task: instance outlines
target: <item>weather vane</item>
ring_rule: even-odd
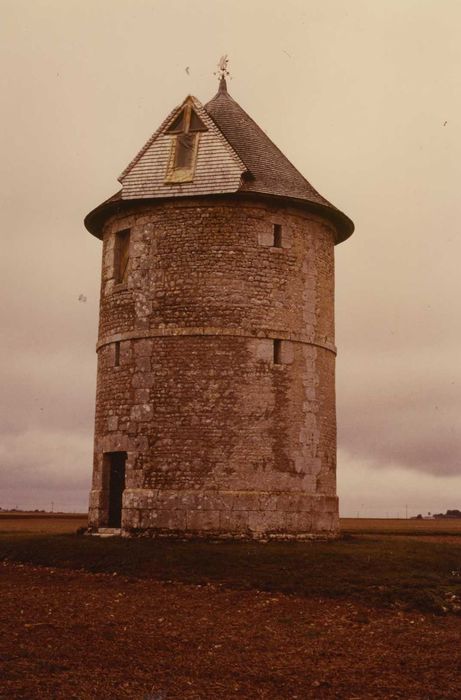
[[[214,75],[218,76],[219,80],[224,79],[231,74],[230,73],[228,69],[228,65],[229,59],[227,55],[223,55],[220,59],[218,65],[218,71],[214,72]]]

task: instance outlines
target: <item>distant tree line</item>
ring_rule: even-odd
[[[17,513],[23,513],[21,512],[28,513],[32,512],[35,513],[46,513],[49,512],[43,509],[34,509],[34,510],[18,508],[17,507],[13,508],[6,508],[0,507],[0,512]]]
[[[439,519],[461,519],[461,511],[458,509],[447,509],[446,514],[440,513],[431,515],[430,513],[428,514],[430,518]],[[423,516],[422,514],[418,514],[418,515],[411,519],[422,519],[428,516]]]

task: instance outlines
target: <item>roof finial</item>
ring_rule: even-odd
[[[219,79],[219,92],[227,92],[226,76],[230,75],[228,68],[228,64],[229,60],[227,55],[223,55],[220,59],[218,65],[218,71],[213,74],[217,75]]]

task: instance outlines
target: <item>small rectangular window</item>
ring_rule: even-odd
[[[116,340],[114,350],[114,366],[116,367],[120,366],[120,342]]]
[[[126,229],[116,233],[114,257],[114,275],[116,284],[126,282],[128,274],[129,253],[130,243],[130,230]]]
[[[273,246],[278,248],[282,247],[282,226],[279,224],[274,224],[274,241]]]
[[[282,364],[282,341],[279,339],[274,339],[273,344],[273,360],[274,364]]]

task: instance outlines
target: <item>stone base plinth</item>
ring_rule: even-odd
[[[336,496],[312,495],[296,492],[267,493],[259,491],[164,491],[137,489],[127,489],[123,494],[122,534],[166,537],[224,539],[297,539],[336,538],[339,534],[338,500]],[[94,504],[90,511],[90,524],[94,527],[103,527],[102,517],[105,510],[97,505],[105,499],[94,497]]]

